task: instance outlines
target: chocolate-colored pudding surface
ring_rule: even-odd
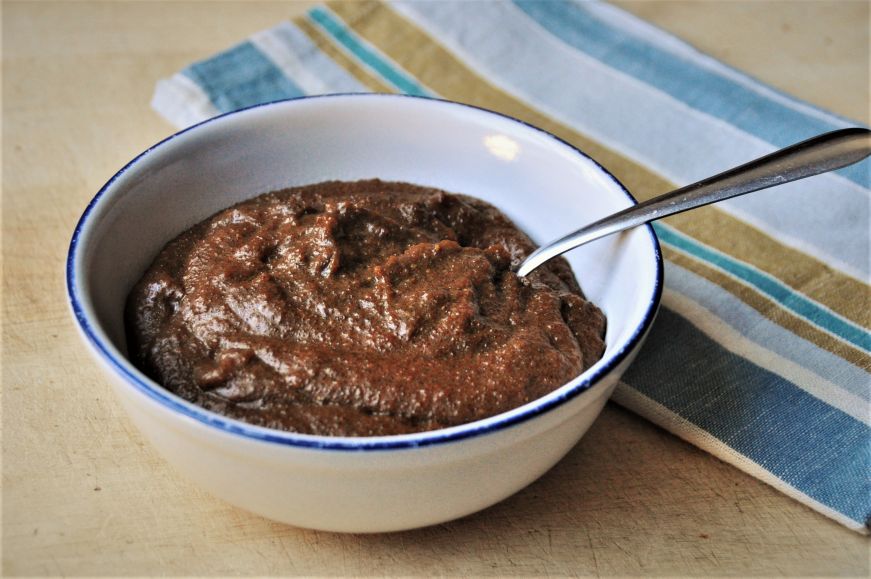
[[[566,261],[555,260],[521,280],[510,269],[535,248],[532,242],[493,206],[474,198],[404,183],[371,180],[352,182],[328,182],[269,193],[221,211],[178,236],[165,247],[128,297],[126,316],[130,356],[142,370],[173,393],[208,409],[256,425],[296,432],[340,436],[372,436],[422,431],[457,425],[504,412],[542,396],[574,378],[603,355],[605,320],[599,308],[583,298]]]

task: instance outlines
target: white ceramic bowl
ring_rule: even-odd
[[[469,514],[502,500],[538,478],[568,452],[594,421],[647,333],[659,304],[663,269],[657,241],[649,226],[601,240],[567,254],[587,296],[603,309],[608,319],[606,355],[588,371],[550,394],[515,410],[463,426],[409,435],[363,438],[338,438],[296,434],[252,426],[206,411],[161,388],[127,361],[122,311],[128,292],[164,244],[189,226],[236,202],[270,190],[333,179],[350,180],[374,177],[423,184],[479,197],[499,207],[540,244],[635,202],[619,182],[590,158],[546,132],[492,112],[445,101],[385,95],[338,95],[276,102],[217,117],[172,136],[138,156],[109,181],[88,205],[72,237],[67,264],[67,284],[72,310],[85,341],[114,384],[119,399],[142,432],[177,469],[219,497],[265,517],[308,528],[352,532],[394,531],[439,523]]]

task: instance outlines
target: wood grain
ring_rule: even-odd
[[[3,572],[7,575],[319,575],[323,576],[442,575],[472,576],[677,575],[869,575],[868,541],[619,408],[609,406],[585,439],[550,473],[509,500],[464,520],[412,532],[369,536],[328,534],[287,527],[243,512],[207,495],[176,475],[144,441],[128,421],[77,336],[67,310],[62,274],[67,244],[78,216],[98,188],[130,158],[172,131],[148,106],[155,80],[304,9],[307,3],[258,2],[74,3],[3,2],[3,261],[2,522]],[[629,3],[628,9],[686,36],[706,50],[813,102],[867,121],[868,52],[866,3],[705,3]],[[795,47],[821,44],[829,49],[796,51]]]

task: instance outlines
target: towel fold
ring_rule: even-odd
[[[489,108],[532,123],[572,143],[598,160],[642,200],[823,132],[856,124],[783,94],[699,52],[679,40],[610,5],[597,2],[541,2],[525,0],[494,2],[330,2],[313,8],[304,16],[278,25],[158,83],[152,107],[180,129],[221,113],[272,100],[335,92],[392,92],[444,98]],[[866,533],[871,510],[871,294],[869,286],[869,161],[846,169],[669,218],[655,225],[666,260],[666,285],[661,312],[645,346],[614,395],[613,400],[854,530]]]

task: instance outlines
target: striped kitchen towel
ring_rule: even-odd
[[[152,106],[180,128],[215,115],[265,101],[323,93],[374,91],[440,97],[497,110],[543,128],[586,151],[612,172],[642,200],[809,137],[855,124],[786,96],[702,54],[673,37],[608,4],[593,2],[427,2],[370,0],[321,4],[292,22],[282,22],[213,57],[193,64],[158,84]],[[615,401],[855,530],[866,532],[871,509],[871,328],[869,274],[869,162],[840,171],[670,218],[655,225],[667,262],[663,308],[643,350],[615,394]]]

